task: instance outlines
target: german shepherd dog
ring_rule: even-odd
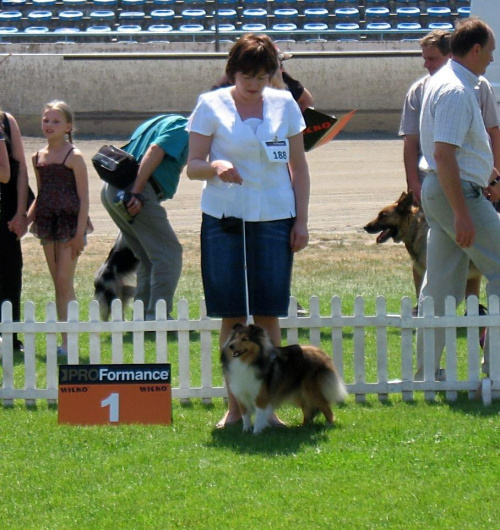
[[[383,244],[391,238],[397,243],[402,242],[411,258],[415,269],[422,277],[426,271],[427,237],[429,228],[422,209],[413,205],[413,195],[411,191],[407,193],[403,192],[397,201],[382,209],[378,214],[376,218],[364,226],[364,230],[370,234],[379,234],[376,239],[377,244]],[[481,277],[480,272],[471,261],[469,268],[468,279]]]
[[[270,419],[274,410],[285,401],[290,401],[302,409],[304,425],[310,423],[319,412],[323,413],[329,426],[334,423],[334,416],[330,404],[344,400],[347,395],[345,386],[330,357],[317,347],[294,345],[282,347],[274,347],[266,331],[260,326],[236,324],[221,351],[221,362],[230,390],[238,402],[243,418],[243,432],[252,430],[251,415],[255,412],[254,434],[258,434],[270,425]]]
[[[124,309],[133,298],[135,292],[136,274],[139,263],[139,261],[120,234],[117,238],[106,260],[97,272],[94,278],[94,297],[99,303],[101,320],[108,321],[111,313],[111,304],[114,299],[121,299]]]

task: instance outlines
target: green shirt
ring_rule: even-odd
[[[160,147],[165,153],[163,160],[153,173],[152,177],[160,187],[163,193],[161,200],[171,199],[177,190],[181,172],[187,161],[188,147],[188,133],[185,128],[188,120],[183,116],[172,114],[167,115],[160,115],[150,119],[138,127],[132,135],[130,141],[123,149],[134,156],[139,163],[150,146],[154,144]]]

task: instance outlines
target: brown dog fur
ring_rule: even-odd
[[[415,269],[422,277],[426,269],[427,243],[427,235],[429,228],[423,210],[413,205],[413,195],[411,191],[409,193],[403,192],[397,201],[380,210],[376,218],[364,226],[364,230],[370,234],[379,234],[376,240],[377,244],[381,244],[392,238],[394,242],[404,244],[412,260]],[[468,279],[481,277],[480,272],[471,261],[469,269]]]
[[[243,418],[243,431],[251,430],[251,414],[255,412],[255,422],[254,433],[257,434],[270,425],[270,418],[274,410],[285,401],[290,401],[302,409],[304,425],[312,421],[318,412],[323,413],[328,424],[334,423],[334,416],[330,404],[337,401],[343,401],[347,394],[344,384],[337,371],[331,358],[318,347],[294,345],[283,347],[274,347],[269,336],[262,327],[253,325],[245,326],[237,324],[222,349],[221,356],[222,367],[232,393],[238,401]]]

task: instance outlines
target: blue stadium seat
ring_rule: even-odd
[[[340,42],[358,42],[358,34],[352,32],[360,29],[359,24],[354,22],[343,22],[335,24],[335,29],[343,33],[337,40]]]
[[[4,11],[0,13],[0,25],[2,28],[9,27],[13,27],[19,30],[22,30],[22,13],[19,11]]]
[[[372,22],[374,23],[370,23],[366,24],[365,28],[369,30],[373,30],[379,32],[387,31],[388,30],[392,29],[391,23],[387,22]]]
[[[204,31],[205,27],[201,24],[192,23],[188,23],[186,24],[182,24],[179,28],[179,30],[183,32],[192,36],[192,40],[196,41],[195,34]]]
[[[122,10],[127,11],[143,11],[144,13],[145,9],[146,1],[144,0],[120,0],[121,2],[121,6]]]
[[[306,8],[304,11],[304,24],[315,23],[320,23],[329,24],[329,11],[325,8]]]
[[[300,2],[297,0],[273,0],[273,7],[278,8],[293,8],[298,9],[300,5],[302,2],[298,3]]]
[[[267,28],[268,18],[268,14],[266,9],[260,8],[251,8],[247,9],[244,9],[241,18],[243,24],[264,24]]]
[[[246,23],[242,25],[241,29],[246,32],[253,33],[257,33],[261,32],[266,31],[267,27],[267,25],[262,23]]]
[[[118,21],[121,26],[125,26],[129,25],[134,26],[138,26],[142,29],[144,25],[145,19],[145,13],[142,11],[121,11],[118,16]]]
[[[84,29],[84,15],[82,11],[63,11],[59,13],[59,28],[67,28]]]
[[[397,24],[397,29],[405,33],[421,29],[421,24],[416,22],[401,22]]]
[[[152,8],[153,10],[158,9],[174,9],[176,5],[176,0],[153,0],[152,4]]]
[[[28,34],[33,37],[49,33],[50,29],[46,26],[28,26],[24,31],[25,34]],[[47,42],[46,38],[41,40]]]
[[[460,7],[457,9],[457,13],[460,19],[461,18],[468,18],[470,15],[470,8],[468,5],[467,7],[463,6],[465,7]]]
[[[360,14],[358,8],[345,7],[347,8],[335,8],[335,15],[336,23],[344,23],[342,22],[350,23],[348,22],[358,23]]]
[[[420,0],[396,0],[396,9],[399,7],[419,7],[420,2],[418,1]]]
[[[23,14],[27,4],[27,0],[3,0],[1,4],[1,8],[3,12],[10,11],[21,11]]]
[[[297,25],[294,23],[276,23],[272,25],[272,30],[281,32],[292,33],[298,29]]]
[[[429,28],[431,23],[447,23],[451,22],[451,9],[448,7],[427,7],[427,24]]]
[[[413,7],[410,6],[406,7],[400,7],[396,9],[397,22],[400,23],[400,22],[405,23],[405,22],[410,23],[412,22],[417,23],[420,21],[420,17],[421,13],[419,7]]]
[[[197,9],[204,8],[206,3],[204,0],[183,0],[183,8],[188,9]]]
[[[29,27],[34,27],[38,28],[47,27],[49,31],[53,24],[53,15],[51,11],[43,10],[36,10],[28,12],[28,23]],[[39,31],[43,33],[43,30]]]
[[[10,44],[12,41],[9,40],[9,36],[19,33],[19,29],[17,27],[9,26],[1,26],[0,28],[0,44]],[[5,35],[1,35],[2,33]]]
[[[202,9],[186,9],[181,11],[182,19],[181,25],[190,25],[188,24],[201,25],[204,30],[207,22],[206,19],[206,11]]]
[[[267,0],[242,0],[241,4],[244,9],[248,7],[249,8],[266,8],[267,6]]]
[[[89,34],[92,42],[111,42],[111,35],[105,36],[107,35],[96,35],[102,33],[107,34],[105,33],[109,33],[114,29],[108,25],[96,25],[94,26],[89,26],[86,30],[86,34]]]
[[[360,2],[357,0],[336,0],[335,3],[336,6],[339,6],[339,8],[359,8]]]
[[[132,24],[121,24],[117,27],[117,31],[121,33],[136,33],[142,31],[142,27],[140,25]]]
[[[378,7],[385,7],[389,8],[390,6],[390,1],[388,0],[364,0],[365,8]]]
[[[32,6],[33,10],[46,10],[50,11],[54,13],[56,10],[56,0],[32,0]]]
[[[112,27],[108,25],[93,25],[88,27],[87,26],[86,32],[89,33],[95,33],[108,32],[112,31]]]
[[[274,18],[274,24],[282,24],[291,23],[296,24],[298,20],[298,10],[294,8],[280,8],[273,11]]]
[[[219,24],[231,24],[236,26],[238,18],[237,10],[230,8],[218,9],[218,13],[214,9],[213,16],[212,20],[215,24],[216,14],[218,19]]]
[[[219,24],[218,28],[219,32],[224,33],[228,33],[232,32],[236,30],[236,26],[234,24],[228,23],[221,23],[223,24]],[[215,24],[214,24],[210,26],[210,30],[212,31],[216,31],[217,29]]]
[[[111,10],[115,11],[115,15],[118,7],[118,0],[93,0],[93,6],[92,11],[96,10],[100,11],[105,10]]]
[[[104,26],[108,25],[113,28],[116,19],[116,15],[114,11],[108,10],[98,10],[90,12],[90,26]]]
[[[365,23],[388,22],[389,18],[390,11],[387,7],[369,7],[365,9]]]
[[[73,37],[78,34],[82,31],[78,28],[68,27],[59,27],[54,30],[54,32],[56,35],[56,43],[70,43],[74,44],[79,41]]]
[[[433,23],[429,23],[428,25],[428,29],[433,30],[442,30],[451,31],[455,28],[453,28],[453,24],[446,22],[435,22]]]
[[[59,7],[59,12],[64,11],[80,11],[85,15],[83,16],[88,16],[91,10],[92,10],[92,6],[85,0],[62,0],[62,5],[60,9]]]
[[[327,31],[329,28],[327,24],[326,23],[318,22],[308,22],[303,25],[303,29],[309,31],[313,32],[320,33]]]
[[[173,30],[173,26],[168,24],[153,24],[148,27],[148,31],[149,31],[156,34],[166,34],[172,31]]]
[[[170,9],[154,9],[150,14],[153,25],[162,26],[160,25],[170,26],[173,24],[175,16],[174,10]]]

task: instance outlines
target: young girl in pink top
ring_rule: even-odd
[[[77,263],[86,243],[86,235],[93,230],[89,217],[89,193],[87,169],[81,152],[72,145],[73,113],[67,104],[61,101],[53,101],[46,105],[42,118],[42,131],[48,143],[45,147],[33,155],[33,164],[38,184],[38,195],[30,210],[28,218],[33,221],[31,232],[41,240],[49,269],[55,288],[58,321],[67,321],[68,302],[76,299],[74,287],[74,277]],[[67,355],[67,334],[62,335],[62,344],[58,349],[58,355]]]

